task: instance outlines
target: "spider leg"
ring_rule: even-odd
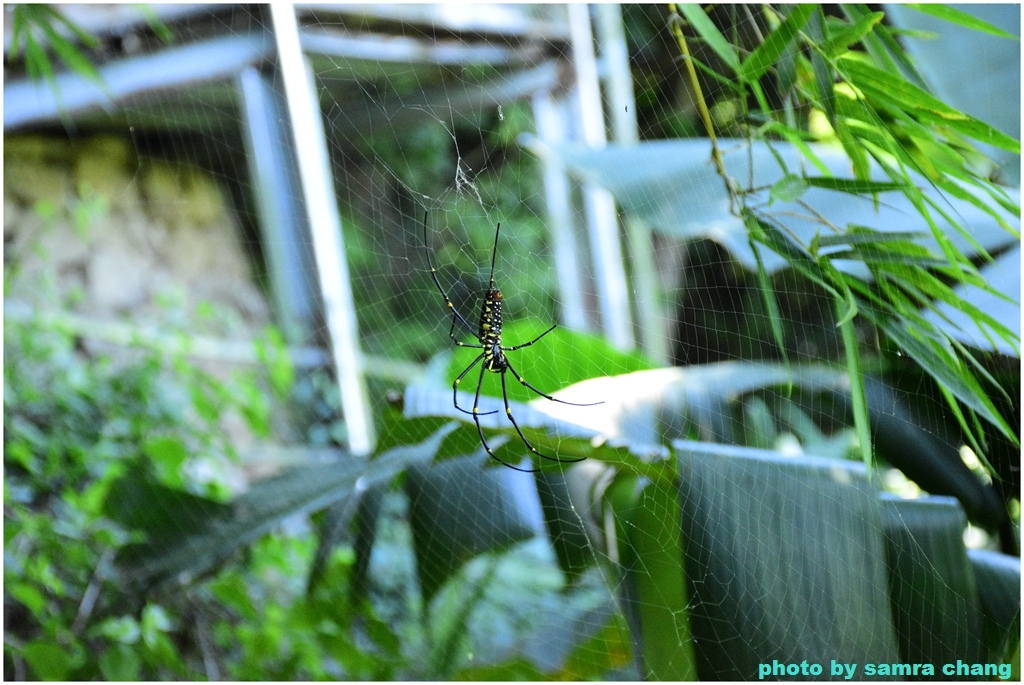
[[[454,335],[454,330],[456,322],[460,322],[475,336],[474,328],[455,308],[453,304],[441,285],[437,275],[437,271],[432,263],[429,246],[427,242],[427,223],[428,213],[425,213],[423,227],[423,242],[432,278],[436,286],[443,297],[448,308],[453,314],[453,318],[452,327],[449,334],[451,338],[455,341],[457,345],[467,347],[482,347],[482,345],[475,345],[461,342],[456,339]]]
[[[519,472],[530,473],[535,473],[540,469],[524,469],[505,462],[496,456],[487,443],[479,421],[480,414],[475,410],[478,405],[485,367],[481,366],[480,376],[474,401],[474,412],[472,412],[481,442],[487,453],[494,459],[505,466]],[[507,398],[505,400],[506,409],[508,407]],[[502,379],[504,382],[504,374],[502,374]],[[504,384],[503,386],[503,396],[504,394]]]
[[[557,327],[556,323],[548,329],[529,342],[509,347],[502,347],[502,351],[513,351],[531,346]]]
[[[455,337],[454,332],[455,326],[457,319],[453,317],[452,325],[448,336],[454,341],[457,346],[471,348],[483,349],[483,344],[473,344],[460,341]],[[458,317],[458,314],[453,307],[453,311]]]
[[[527,381],[508,363],[506,358],[507,369],[512,372],[518,382],[535,393],[551,401],[573,406],[593,406],[602,404],[605,402],[585,403],[574,403],[557,399],[541,391]]]
[[[457,390],[459,385],[462,380],[483,358],[485,354],[481,353],[476,358],[455,380],[453,384],[453,402],[455,408],[464,413],[472,415],[488,415],[497,413],[497,410],[486,412],[478,412],[466,410],[460,407],[457,402]],[[482,374],[481,379],[482,384]]]
[[[507,391],[504,372],[501,376],[503,396],[506,414],[512,424],[526,447],[534,454],[548,460],[560,463],[573,463],[583,461],[587,457],[582,457],[571,459],[562,459],[551,457],[540,452],[530,443],[521,430],[514,418],[511,410],[507,396]]]

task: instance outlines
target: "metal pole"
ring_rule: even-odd
[[[625,273],[618,230],[617,215],[614,199],[608,191],[592,183],[583,183],[583,189],[585,206],[604,331],[610,342],[620,349],[631,349],[635,346]],[[580,109],[579,116],[584,142],[594,148],[605,147],[606,138],[603,109],[588,6],[581,4],[569,4],[568,9],[574,62],[577,74],[576,92]]]
[[[627,215],[624,220],[631,281],[633,288],[641,347],[648,356],[665,363],[669,361],[668,317],[665,304],[660,300],[652,233],[647,223],[638,217]],[[639,141],[637,111],[621,9],[619,4],[598,4],[596,8],[596,27],[604,73],[613,141],[623,145],[633,145]]]
[[[355,308],[342,238],[341,224],[327,151],[327,143],[313,75],[302,52],[295,10],[291,3],[272,2],[270,8],[293,134],[301,184],[312,237],[332,355],[335,364],[350,449],[353,454],[364,455],[372,451],[375,441],[374,428],[368,404],[359,348]]]
[[[548,210],[549,231],[552,238],[556,270],[559,286],[560,318],[564,326],[577,331],[593,331],[586,313],[578,264],[579,253],[574,229],[570,199],[571,192],[569,179],[564,166],[550,155],[545,155],[540,158],[543,169],[544,184]],[[538,90],[533,97],[533,107],[538,139],[546,144],[555,145],[565,141],[564,103],[556,104],[550,92],[546,90]]]

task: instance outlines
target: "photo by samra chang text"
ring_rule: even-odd
[[[937,664],[925,663],[873,663],[857,664],[832,660],[826,665],[815,662],[804,661],[797,663],[790,663],[774,660],[770,663],[760,663],[758,669],[759,679],[775,679],[802,676],[841,677],[847,680],[858,680],[876,678],[887,679],[903,677],[966,677],[1010,679],[1013,675],[1011,664],[1005,663],[972,663],[959,660],[952,663]]]

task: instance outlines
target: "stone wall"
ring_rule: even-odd
[[[152,158],[139,161],[129,139],[110,136],[94,136],[79,141],[36,135],[6,137],[4,151],[4,229],[6,284],[5,299],[40,307],[68,307],[80,314],[105,320],[158,321],[172,310],[185,317],[189,332],[246,339],[270,322],[269,299],[255,283],[250,254],[243,241],[240,222],[215,177],[198,167]],[[201,309],[214,315],[194,316]]]

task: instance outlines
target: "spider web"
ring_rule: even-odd
[[[246,307],[223,286],[177,291],[185,303],[180,329],[222,339],[246,340],[271,321],[285,327],[297,366],[297,382],[263,443],[246,433],[234,463],[217,465],[215,479],[236,494],[284,496],[260,477],[273,471],[303,493],[322,476],[321,459],[341,457],[337,475],[345,500],[294,496],[290,517],[258,532],[304,542],[299,575],[324,562],[316,548],[335,559],[364,559],[368,614],[399,642],[389,677],[410,678],[839,678],[834,664],[889,664],[999,663],[982,639],[993,611],[977,590],[988,568],[962,550],[964,537],[976,548],[997,548],[999,530],[968,524],[963,504],[948,496],[905,501],[942,487],[939,479],[914,481],[882,460],[872,471],[861,465],[834,299],[791,271],[767,267],[779,312],[767,311],[757,264],[774,256],[752,246],[733,219],[707,147],[659,149],[614,146],[608,156],[539,134],[537,98],[570,97],[577,62],[564,6],[363,6],[300,9],[300,26],[321,107],[332,187],[335,192],[376,449],[362,478],[344,479],[368,458],[340,452],[351,435],[330,363],[331,315],[320,313],[319,287],[325,271],[307,231],[272,246],[260,226],[261,193],[294,208],[304,203],[293,162],[282,162],[273,188],[259,183],[237,89],[256,73],[239,67],[202,86],[126,99],[113,112],[66,115],[61,126],[75,142],[100,132],[127,139],[138,164],[127,185],[142,197],[168,162],[200,169],[215,181],[237,217],[232,227],[266,304]],[[451,408],[451,383],[480,351],[452,348],[452,316],[429,276],[428,252],[453,307],[476,326],[500,223],[493,279],[503,295],[503,345],[524,344],[556,322],[557,331],[508,357],[529,384],[569,402],[601,402],[593,408],[551,404],[506,376],[509,407],[527,436],[545,455],[610,445],[619,468],[593,458],[573,469],[552,465],[536,476],[503,469],[483,453],[472,418]],[[640,140],[661,141],[699,135],[684,71],[662,7],[627,6],[623,20]],[[931,378],[909,362],[867,388],[878,440],[897,453],[903,441],[928,440],[926,450],[962,450],[949,410]],[[271,13],[229,6],[163,15],[182,46],[217,41],[273,46]],[[603,249],[587,230],[611,207],[592,197],[594,183],[612,191],[617,202],[627,307],[604,309],[612,275],[599,268]],[[527,451],[506,418],[500,378],[483,373],[480,424],[502,460],[526,466]],[[742,139],[743,121],[720,143],[735,178],[748,187],[769,186],[780,179],[758,177],[773,161]],[[162,504],[195,557],[203,554],[211,513]],[[867,219],[830,218],[879,228],[911,213],[870,199],[825,206]],[[144,305],[123,305],[122,322],[168,326],[155,286]],[[270,49],[259,77],[285,121],[284,86]],[[566,168],[567,225],[556,212],[546,163]],[[772,204],[766,191],[751,201],[794,232],[809,217]],[[114,63],[145,30],[120,32],[99,18]],[[712,78],[704,87],[716,117],[739,105]],[[600,338],[612,325],[610,310],[637,344],[618,349]],[[168,254],[159,220],[142,251],[153,264]],[[354,642],[376,654],[387,641],[356,620]],[[888,352],[866,324],[856,331],[878,365]],[[765,30],[750,9],[732,18],[739,35]],[[971,521],[985,520],[988,491],[979,479]],[[472,408],[479,370],[463,380],[459,405]],[[324,677],[371,677],[341,659]],[[274,275],[274,250],[290,249],[290,276]],[[570,106],[562,123],[572,130],[595,113]],[[283,282],[291,290],[288,323],[274,297]],[[431,447],[436,460],[400,459],[415,445]],[[477,332],[455,323],[455,337],[475,344]],[[697,41],[696,59],[715,65],[711,48]],[[193,326],[207,298],[219,313]],[[781,355],[772,322],[777,316],[786,332]],[[609,120],[616,102],[606,88],[601,103]],[[978,218],[967,205],[955,205],[967,225]],[[281,592],[297,599],[304,588],[286,581]],[[226,375],[229,392],[246,387]],[[162,51],[147,36],[144,53]]]

